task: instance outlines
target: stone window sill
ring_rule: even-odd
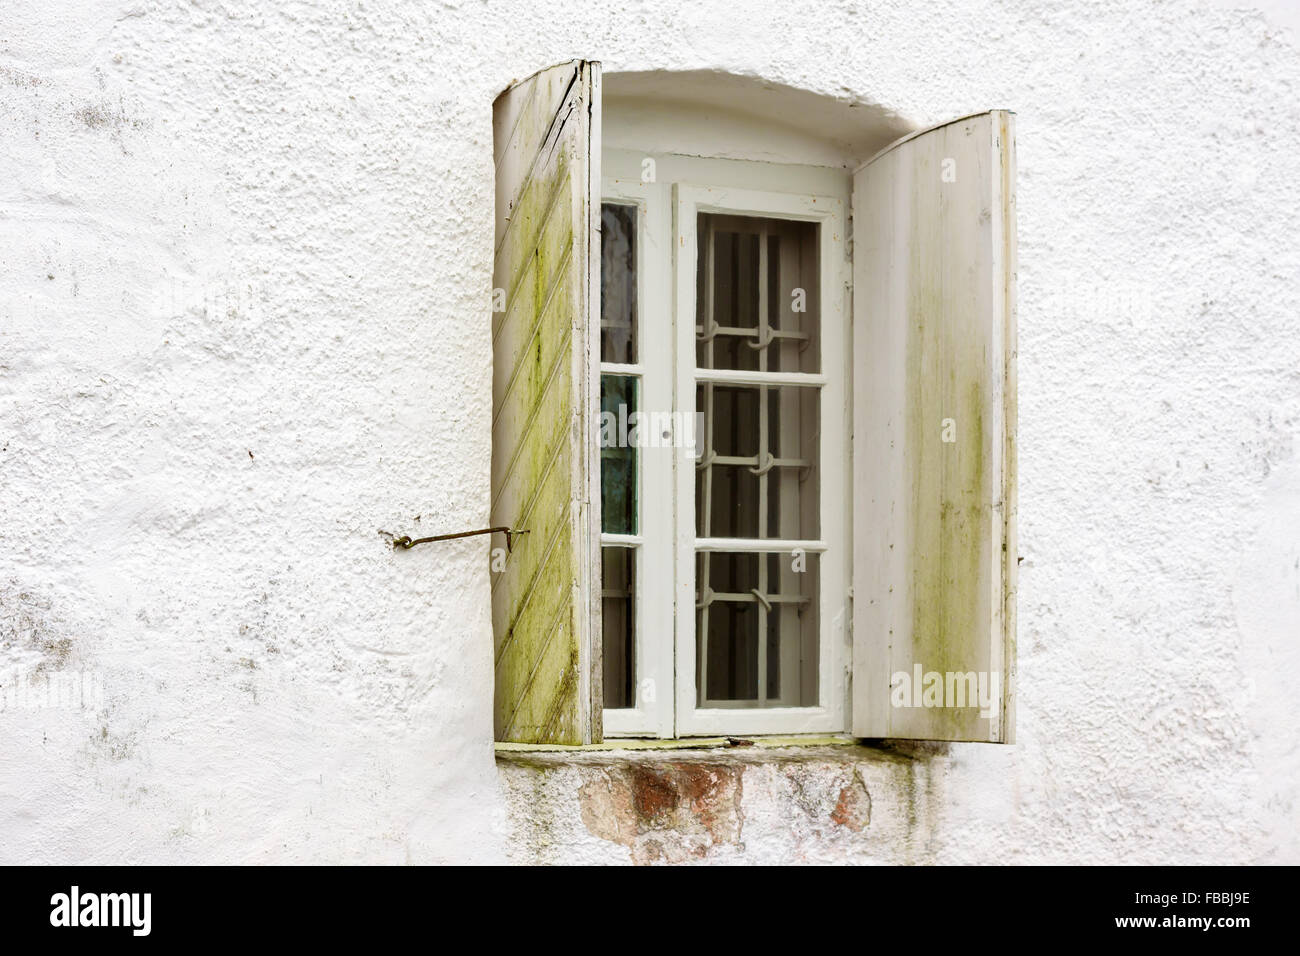
[[[496,753],[501,756],[517,753],[594,753],[618,751],[699,750],[779,749],[797,747],[851,746],[857,743],[855,738],[842,735],[775,735],[777,736],[680,738],[674,739],[630,738],[611,738],[599,744],[575,745],[511,743],[494,743]]]
[[[830,763],[843,763],[911,761],[947,752],[947,745],[912,741],[865,741],[845,735],[783,736],[745,738],[613,739],[593,745],[558,745],[507,743],[494,743],[496,760],[503,762],[553,768],[574,764],[587,765],[606,765],[632,762],[687,761],[699,763],[775,763],[813,760]]]

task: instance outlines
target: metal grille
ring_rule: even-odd
[[[818,538],[817,446],[819,388],[782,381],[790,373],[816,372],[816,225],[751,217],[701,214],[699,226],[698,314],[695,329],[697,356],[697,408],[705,414],[702,453],[696,465],[696,529],[697,691],[700,706],[801,706],[816,698],[816,557],[796,550],[796,543]],[[748,372],[744,382],[717,382],[704,373],[721,369]],[[736,551],[722,539],[736,539]]]

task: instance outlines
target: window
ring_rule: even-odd
[[[1009,741],[1014,720],[1014,174],[1009,113],[987,112],[901,139],[861,165],[696,155],[654,147],[656,123],[645,122],[646,148],[601,144],[601,79],[598,65],[576,62],[540,72],[503,93],[494,109],[498,206],[494,285],[505,294],[493,318],[492,522],[528,531],[493,572],[497,739],[530,743],[587,743],[615,737],[851,732],[863,736]]]
[[[844,399],[848,348],[844,319],[848,264],[845,239],[846,180],[836,173],[745,162],[703,162],[682,155],[662,159],[653,182],[642,182],[640,153],[607,149],[601,215],[601,456],[604,733],[607,737],[823,732],[846,730],[843,671],[848,655],[844,631],[820,627],[841,613],[848,575],[846,448],[850,440]],[[767,189],[730,187],[738,179]]]

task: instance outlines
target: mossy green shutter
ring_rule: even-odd
[[[1016,532],[1015,527],[1015,178],[1013,114],[992,110],[903,138],[864,165],[854,177],[854,657],[853,732],[862,737],[1012,742],[1014,729]]]
[[[598,554],[599,504],[594,424],[598,412],[599,124],[599,65],[575,60],[543,71],[511,86],[494,103],[494,148],[497,186],[494,288],[504,290],[504,311],[493,313],[493,413],[491,487],[491,524],[527,530],[507,556],[497,554],[492,573],[492,610],[495,650],[494,734],[499,741],[578,744],[600,741]]]

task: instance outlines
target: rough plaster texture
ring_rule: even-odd
[[[987,2],[764,2],[738,16],[733,3],[469,3],[18,0],[0,7],[0,662],[5,693],[59,674],[92,674],[103,694],[84,709],[7,705],[0,715],[0,862],[401,862],[530,860],[1300,862],[1300,713],[1300,257],[1293,232],[1300,167],[1300,22],[1286,4]],[[997,105],[1018,110],[1020,269],[1020,690],[1016,747],[962,745],[908,756],[836,756],[715,766],[679,756],[676,770],[493,761],[487,543],[479,538],[395,555],[376,532],[481,527],[488,510],[492,181],[490,101],[509,80],[573,55],[602,59],[607,70],[720,69],[880,104],[919,125]],[[927,782],[922,810],[909,810],[906,780]]]

